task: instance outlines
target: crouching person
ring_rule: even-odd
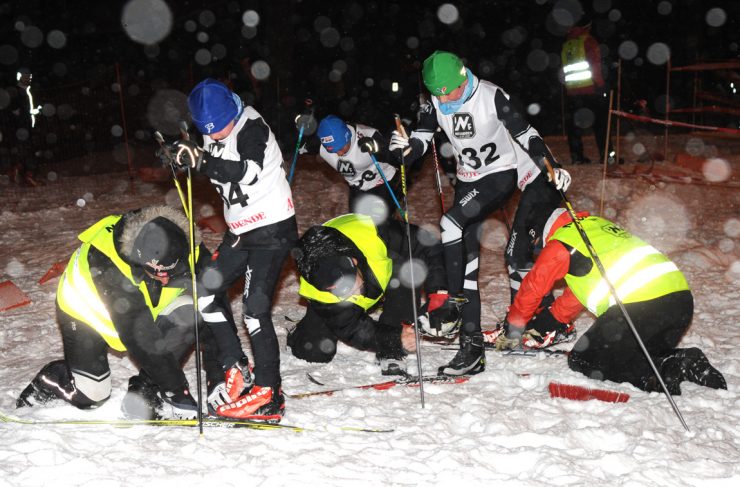
[[[562,329],[580,313],[584,306],[598,318],[574,345],[568,359],[569,368],[594,379],[627,382],[644,391],[661,391],[660,384],[569,214],[563,208],[555,209],[543,228],[544,248],[524,281],[507,315],[506,334],[499,336],[497,344],[500,348],[515,348],[539,342],[551,331]],[[609,278],[671,394],[680,395],[680,382],[687,381],[715,389],[727,389],[723,375],[711,365],[699,348],[676,348],[691,322],[693,315],[693,297],[685,277],[672,261],[653,247],[608,220],[585,213],[577,215],[580,225],[587,235]],[[564,279],[568,288],[551,306],[533,317],[541,300],[559,279]]]
[[[75,251],[60,279],[56,300],[57,321],[61,330],[65,359],[47,363],[17,399],[17,407],[30,406],[60,399],[82,409],[97,408],[111,396],[111,373],[107,356],[109,347],[119,352],[127,351],[134,363],[140,367],[139,374],[130,378],[128,390],[121,407],[127,417],[150,419],[161,418],[192,418],[197,416],[197,404],[191,396],[181,363],[194,345],[193,306],[192,297],[186,287],[190,284],[188,222],[182,213],[164,206],[155,206],[104,218],[79,235],[82,245]],[[210,360],[211,376],[223,375],[219,365]],[[201,245],[199,254],[208,253]]]
[[[374,351],[383,375],[401,375],[406,373],[405,355],[416,350],[414,329],[401,323],[413,323],[412,295],[410,282],[408,247],[404,223],[391,219],[384,225],[376,226],[368,215],[347,214],[310,228],[299,241],[296,258],[301,276],[299,294],[308,300],[307,313],[289,335],[287,343],[295,357],[311,362],[329,363],[335,355],[338,339],[360,350]],[[428,302],[419,312],[425,315],[422,326],[430,330],[445,329],[454,333],[460,321],[458,303],[447,295],[446,282],[441,246],[437,237],[411,224],[412,256],[415,262],[415,284],[417,288],[417,306],[421,288],[426,289]],[[382,299],[383,310],[377,320],[368,314]]]

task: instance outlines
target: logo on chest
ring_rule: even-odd
[[[339,159],[338,161],[337,170],[342,176],[347,177],[352,177],[356,175],[356,171],[352,163],[347,160]]]
[[[457,138],[462,139],[473,138],[475,135],[475,128],[473,118],[470,113],[455,113],[452,117],[452,125],[453,135]]]

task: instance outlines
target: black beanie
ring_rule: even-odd
[[[179,226],[168,219],[160,216],[155,218],[144,225],[134,240],[133,251],[131,257],[132,261],[142,266],[148,271],[155,275],[172,275],[181,273],[186,269],[189,245],[185,234]]]
[[[357,268],[351,257],[339,255],[323,258],[319,260],[314,264],[314,268],[307,280],[315,287],[321,291],[329,292],[338,297],[346,297],[355,285]]]

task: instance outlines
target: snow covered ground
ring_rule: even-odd
[[[463,385],[426,385],[426,408],[420,409],[418,388],[398,387],[386,391],[354,390],[328,396],[288,400],[284,423],[318,429],[310,432],[207,429],[201,438],[195,429],[94,426],[30,426],[0,423],[0,485],[87,485],[91,486],[146,485],[503,485],[740,486],[740,304],[740,193],[737,188],[648,182],[638,179],[607,179],[603,188],[601,166],[566,166],[575,179],[569,194],[574,207],[599,213],[616,221],[670,255],[684,271],[694,291],[696,306],[694,321],[682,344],[700,347],[727,379],[728,391],[716,391],[686,383],[676,402],[692,431],[686,434],[662,393],[646,394],[626,384],[593,382],[568,370],[564,357],[505,357],[489,352],[487,370]],[[119,404],[134,367],[125,355],[110,354],[114,395],[99,410],[83,412],[67,406],[14,410],[15,398],[44,363],[62,356],[61,340],[53,315],[57,279],[38,285],[39,278],[57,261],[66,260],[77,245],[75,235],[103,216],[154,203],[180,204],[172,185],[136,182],[132,193],[125,173],[77,178],[53,177],[44,187],[21,190],[0,184],[3,206],[0,216],[0,281],[11,279],[33,300],[31,305],[0,313],[0,411],[28,418],[110,419],[120,417]],[[318,368],[293,358],[287,350],[281,355],[285,390],[288,394],[383,380],[371,354],[341,346],[335,362]],[[293,187],[301,231],[346,211],[346,186],[323,166],[302,157]],[[505,231],[500,212],[487,220],[481,278],[484,323],[490,327],[504,315],[509,296],[502,258]],[[612,389],[632,395],[628,403],[582,402],[550,398],[546,387],[551,381]],[[434,226],[440,215],[429,163],[411,190],[409,211],[414,222]],[[290,319],[303,316],[293,265],[284,274],[273,316],[283,346]],[[423,344],[424,370],[431,373],[455,353],[437,344]],[[219,206],[210,186],[199,181],[196,185],[196,212],[204,217]],[[721,147],[713,155],[737,175],[740,160]],[[339,426],[394,429],[389,433],[341,432]],[[588,328],[594,318],[584,313],[576,322],[579,333]],[[556,154],[566,154],[563,140],[549,141]],[[204,231],[206,242],[213,248],[220,236]],[[327,384],[323,387],[307,381],[306,372]],[[193,360],[186,366],[194,388]]]

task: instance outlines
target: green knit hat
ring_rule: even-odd
[[[457,56],[449,52],[441,51],[436,51],[424,61],[422,70],[423,78],[423,82],[432,95],[438,96],[447,95],[461,85],[467,79],[466,70],[461,59]]]

